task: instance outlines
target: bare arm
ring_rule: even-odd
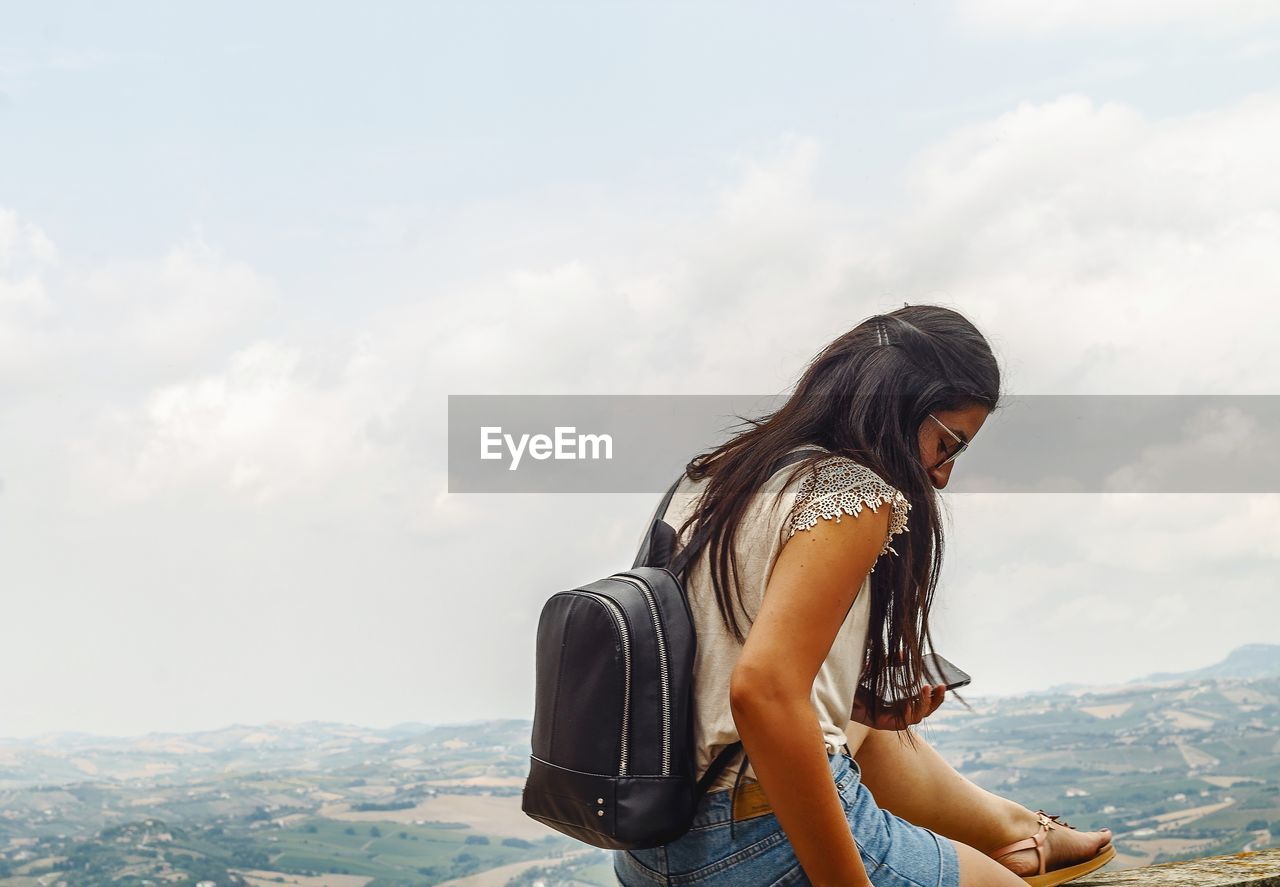
[[[821,728],[810,700],[813,683],[862,584],[880,552],[888,531],[889,509],[882,506],[877,513],[865,508],[856,518],[846,515],[839,521],[820,519],[813,528],[795,534],[784,546],[776,562],[761,605],[731,679],[731,708],[740,736],[757,777],[809,880],[817,887],[832,885],[870,887],[831,774]]]

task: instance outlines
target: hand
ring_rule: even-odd
[[[851,716],[851,720],[874,729],[887,730],[900,730],[899,722],[894,715],[901,711],[905,716],[905,727],[917,724],[936,711],[945,699],[946,688],[945,684],[925,686],[920,694],[890,710],[882,709],[876,718],[871,718],[869,714],[870,695],[862,686],[858,687]]]

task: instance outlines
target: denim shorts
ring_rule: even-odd
[[[771,812],[733,823],[730,788],[705,794],[701,800],[689,831],[675,840],[659,847],[628,851],[612,851],[614,871],[621,887],[674,887],[678,885],[724,885],[728,887],[778,887],[810,884],[776,816]],[[959,887],[959,862],[953,842],[879,808],[869,790],[862,784],[859,766],[844,749],[838,753],[828,753],[830,767],[853,835],[869,879],[875,887]]]

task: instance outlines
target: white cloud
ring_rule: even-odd
[[[1026,104],[995,119],[961,130],[923,154],[913,173],[915,209],[894,233],[900,281],[913,288],[942,292],[987,319],[1012,359],[1019,393],[1189,393],[1270,393],[1279,373],[1266,356],[1278,310],[1272,297],[1280,282],[1280,268],[1271,257],[1280,232],[1280,182],[1271,172],[1271,158],[1280,152],[1280,95],[1264,94],[1217,111],[1159,120],[1147,118],[1130,108],[1074,96],[1039,105]]]
[[[1237,58],[1252,62],[1259,62],[1268,60],[1280,54],[1280,37],[1263,36],[1259,38],[1248,40],[1239,46],[1234,53]]]
[[[15,478],[3,501],[46,511],[47,536],[6,543],[17,581],[58,590],[24,599],[26,621],[49,620],[94,589],[130,613],[120,623],[172,651],[173,673],[196,680],[205,663],[182,661],[182,643],[222,643],[247,617],[296,626],[254,652],[261,669],[308,669],[317,678],[286,700],[222,690],[218,721],[250,710],[284,718],[317,714],[375,721],[527,712],[529,636],[542,598],[562,582],[593,578],[626,557],[653,502],[644,497],[445,496],[445,396],[451,393],[767,393],[786,389],[816,350],[868,315],[910,300],[955,305],[990,335],[1017,392],[1272,392],[1271,333],[1280,323],[1276,292],[1277,183],[1269,159],[1280,154],[1280,101],[1265,94],[1213,112],[1160,119],[1077,95],[1019,108],[944,138],[910,165],[908,200],[897,215],[869,220],[822,188],[823,145],[802,135],[781,139],[775,154],[748,162],[707,214],[678,217],[582,214],[508,203],[472,219],[477,236],[523,228],[543,234],[534,259],[506,261],[492,249],[471,276],[441,284],[426,261],[402,287],[420,295],[395,305],[375,291],[349,326],[309,333],[271,328],[276,286],[264,272],[201,243],[186,243],[157,258],[58,276],[45,301],[108,374],[134,350],[153,355],[125,386],[81,363],[60,400],[29,406],[25,447],[42,469]],[[1253,640],[1229,621],[1249,611],[1260,625],[1280,617],[1257,583],[1274,571],[1275,498],[1010,496],[960,499],[945,597],[957,663],[986,674],[1050,651],[1055,672],[1021,670],[1001,686],[1051,684],[1077,673],[1130,675],[1205,631],[1198,594],[1211,583],[1224,610],[1210,617],[1216,641]],[[468,673],[466,684],[428,680],[430,695],[407,715],[403,690],[353,678],[394,667],[421,675]],[[109,685],[78,689],[67,682],[18,706],[33,723],[49,697],[115,699]],[[50,564],[51,529],[84,518],[78,559]],[[95,622],[111,613],[89,609],[68,641],[93,651]],[[202,697],[172,718],[213,718]],[[115,716],[139,725],[157,715],[143,705]],[[13,637],[7,655],[40,657],[40,650]]]
[[[371,429],[403,403],[408,388],[385,375],[379,358],[358,345],[327,382],[325,366],[304,366],[298,347],[262,340],[232,354],[224,371],[153,390],[138,408],[112,411],[89,437],[74,442],[72,450],[89,470],[86,478],[98,492],[123,501],[141,501],[199,491],[201,495],[239,500],[258,507],[284,496],[309,496],[349,485],[352,478],[361,476],[378,443]]]
[[[224,257],[218,249],[195,238],[180,243],[159,256],[112,261],[92,266],[62,261],[52,240],[40,226],[10,210],[0,209],[0,385],[7,391],[0,408],[8,411],[23,399],[84,396],[90,389],[111,393],[110,399],[94,398],[95,403],[107,405],[146,386],[163,385],[221,362],[229,350],[251,338],[275,307],[275,284],[240,261]]]
[[[56,248],[45,232],[38,226],[29,221],[23,220],[12,210],[0,208],[0,271],[8,271],[16,265],[25,262],[40,265],[50,264],[56,260]]]
[[[1190,669],[1211,663],[1243,642],[1270,642],[1269,628],[1280,616],[1272,578],[1280,550],[1270,530],[1280,518],[1280,496],[1146,495],[1107,494],[994,496],[979,493],[953,498],[954,523],[949,526],[947,564],[938,606],[938,648],[975,676],[974,694],[1026,691],[1061,683],[1119,683],[1154,671]]]
[[[1159,434],[1166,441],[1144,447],[1132,463],[1115,470],[1103,480],[1107,491],[1126,492],[1180,489],[1207,492],[1230,490],[1267,489],[1274,478],[1259,474],[1257,467],[1270,465],[1280,443],[1280,435],[1260,418],[1259,411],[1230,406],[1211,406],[1192,410],[1175,425]]]
[[[44,327],[50,308],[46,280],[51,268],[57,264],[57,250],[51,239],[38,225],[22,218],[13,210],[0,208],[0,388],[26,375],[39,358],[40,352],[47,344],[47,333]]]
[[[19,217],[15,211],[0,208],[0,327],[7,321],[15,325],[21,317],[43,312],[48,304],[44,278],[48,268],[57,261],[57,251],[53,243],[40,227]]]
[[[274,284],[242,261],[225,258],[218,249],[196,238],[180,243],[158,258],[143,258],[107,263],[69,280],[68,287],[83,303],[80,310],[96,316],[105,342],[117,352],[143,356],[145,360],[171,365],[219,351],[258,323],[275,298]]]
[[[1268,0],[1219,0],[1210,4],[1199,0],[1111,0],[1107,2],[1080,2],[1076,0],[1041,0],[1032,4],[1015,0],[957,0],[956,11],[962,23],[988,31],[1045,35],[1067,32],[1086,32],[1112,30],[1149,30],[1169,26],[1191,26],[1212,31],[1240,30],[1280,18],[1280,9]]]

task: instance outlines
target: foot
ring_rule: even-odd
[[[1110,829],[1087,832],[1077,831],[1061,820],[1027,810],[1027,815],[1016,829],[1016,836],[1011,836],[1010,843],[1040,835],[1039,848],[1026,844],[1020,849],[1000,854],[993,850],[989,854],[1019,877],[1030,877],[1040,873],[1040,854],[1044,854],[1044,872],[1047,873],[1083,862],[1096,856],[1112,840]]]

